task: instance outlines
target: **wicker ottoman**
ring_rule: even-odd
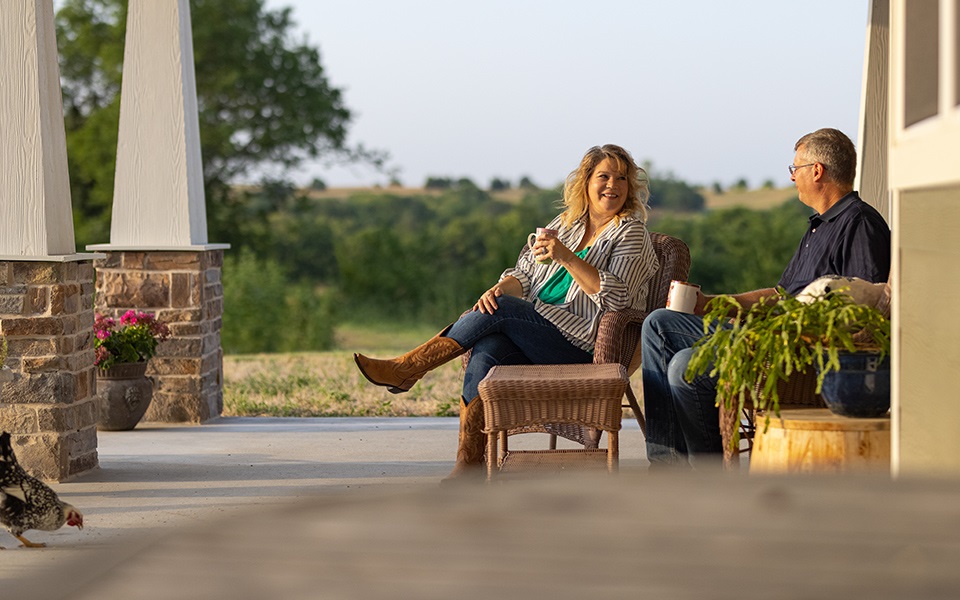
[[[483,403],[487,441],[486,459],[489,480],[501,472],[524,470],[557,470],[606,464],[608,471],[615,472],[618,468],[619,448],[618,433],[621,427],[622,401],[628,382],[626,371],[620,364],[576,364],[572,365],[531,365],[494,367],[478,386]],[[509,434],[543,430],[542,426],[550,424],[578,424],[608,432],[607,449],[571,449],[532,451],[509,451],[507,439]],[[500,442],[500,453],[496,450],[498,438]]]

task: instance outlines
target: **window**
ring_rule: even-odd
[[[905,15],[905,38],[904,123],[906,127],[938,114],[939,76],[939,0],[910,0],[904,3]]]

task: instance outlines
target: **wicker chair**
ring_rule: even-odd
[[[640,339],[642,322],[649,312],[665,306],[670,284],[673,279],[686,280],[690,270],[690,254],[687,245],[679,239],[660,233],[650,232],[651,240],[661,267],[648,283],[647,305],[643,310],[628,309],[606,313],[601,319],[594,351],[594,364],[618,364],[622,366],[628,379],[640,365]],[[557,436],[582,444],[585,449],[597,449],[603,431],[587,422],[555,423],[543,422],[510,429],[506,435],[537,432],[550,434],[550,450],[555,449]],[[645,421],[637,397],[627,381],[620,409],[631,407],[641,429],[645,434]],[[589,365],[568,365],[567,368],[589,368]],[[464,366],[469,359],[469,354],[463,357]],[[522,368],[535,369],[534,365]]]
[[[725,466],[730,469],[738,468],[740,454],[752,451],[754,435],[757,427],[762,426],[768,416],[762,411],[758,411],[753,407],[752,399],[748,397],[741,412],[738,416],[736,399],[732,400],[728,408],[725,402],[721,402],[719,408],[719,416]],[[817,376],[816,370],[811,369],[795,375],[789,379],[778,384],[779,405],[781,410],[807,408],[827,408],[821,396],[815,392]],[[890,283],[885,286],[885,291],[876,307],[889,319],[890,313]],[[731,445],[734,434],[739,427],[740,441],[736,448]]]

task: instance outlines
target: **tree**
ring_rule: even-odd
[[[519,182],[518,187],[524,190],[531,191],[539,189],[539,188],[532,180],[529,176],[522,176]]]
[[[491,181],[488,189],[492,192],[496,192],[509,190],[511,186],[510,182],[507,180],[494,177]]]
[[[796,248],[797,243],[807,226],[808,208],[794,198],[772,209],[760,211],[740,207],[706,212],[691,218],[664,217],[651,224],[651,229],[669,234],[684,240],[690,248],[692,258],[690,280],[700,284],[705,293],[731,293],[774,286]]]
[[[190,0],[201,142],[208,215],[212,239],[226,238],[236,220],[238,199],[231,193],[230,184],[255,171],[284,174],[308,158],[322,157],[332,161],[368,161],[382,167],[386,155],[346,145],[347,128],[351,115],[343,103],[340,90],[329,84],[317,49],[304,41],[294,41],[290,9],[266,10],[263,0]],[[120,87],[127,6],[125,0],[66,0],[56,17],[72,193],[79,222],[78,245],[103,240],[90,237],[104,234],[112,205]]]
[[[665,178],[651,177],[650,182],[650,196],[649,203],[651,207],[657,207],[667,209],[683,211],[699,211],[705,208],[705,198],[694,188],[683,181],[677,179],[670,173]]]
[[[424,185],[424,189],[441,190],[450,189],[453,185],[452,180],[448,177],[442,177],[428,176]]]

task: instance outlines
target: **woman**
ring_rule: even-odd
[[[448,479],[463,475],[481,465],[484,453],[483,410],[478,393],[479,382],[493,366],[511,364],[563,364],[592,362],[592,353],[601,316],[607,311],[646,306],[646,283],[659,267],[645,224],[648,178],[626,150],[616,145],[589,148],[578,168],[566,178],[563,200],[566,210],[546,226],[559,234],[537,236],[536,243],[521,254],[515,267],[504,272],[497,283],[481,295],[472,310],[421,346],[395,359],[378,360],[355,354],[355,360],[361,372],[371,383],[388,387],[394,394],[406,391],[428,371],[472,349],[464,377],[460,411],[460,438],[455,466]]]

